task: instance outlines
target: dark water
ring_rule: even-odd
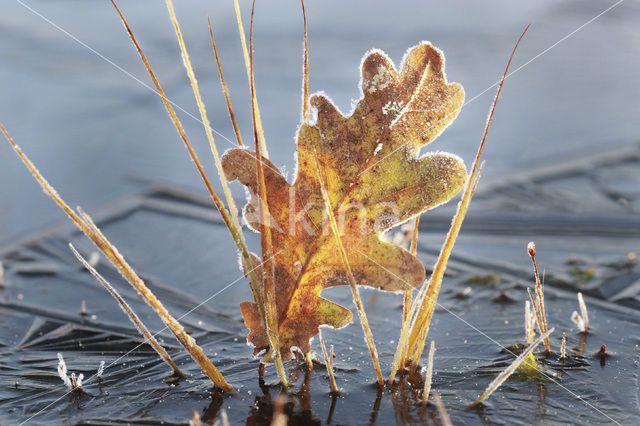
[[[37,188],[6,144],[0,144],[0,256],[6,267],[5,287],[0,290],[0,423],[186,423],[194,409],[212,423],[224,408],[233,423],[268,424],[279,389],[273,369],[268,367],[265,386],[257,382],[257,363],[244,343],[245,330],[237,305],[251,294],[241,278],[231,240],[206,201],[192,167],[155,95],[13,0],[0,5],[0,119],[69,203],[86,207],[174,315],[179,317],[207,301],[181,320],[239,392],[235,394],[218,394],[166,330],[159,336],[190,378],[170,384],[167,368],[141,339],[112,299],[79,265],[66,246],[70,240],[86,254],[93,250]],[[430,335],[437,343],[434,384],[456,424],[603,423],[637,424],[640,413],[638,389],[640,269],[628,256],[640,252],[640,161],[638,108],[640,40],[636,26],[640,13],[638,3],[625,1],[516,73],[508,81],[491,132],[483,181],[452,258]],[[534,24],[516,57],[515,70],[614,3],[597,1],[539,2],[410,2],[403,5],[359,1],[309,3],[312,90],[325,90],[345,112],[359,95],[357,66],[363,53],[372,47],[384,48],[396,62],[408,47],[426,38],[446,52],[448,79],[463,83],[470,101],[498,79],[515,40],[526,23]],[[325,368],[319,364],[309,377],[303,364],[288,364],[293,386],[287,393],[287,413],[296,424],[412,424],[439,419],[432,404],[422,409],[410,387],[378,392],[360,326],[356,323],[340,331],[324,330],[325,340],[335,346],[339,398],[329,395]],[[272,160],[293,172],[293,136],[299,120],[300,98],[301,21],[297,2],[258,2],[256,55],[257,83]],[[247,136],[250,123],[246,82],[230,2],[189,1],[177,5],[194,62],[222,150],[232,146],[223,137],[232,138],[207,39],[206,15],[211,13],[240,123]],[[463,410],[514,357],[503,348],[523,342],[524,287],[532,278],[525,247],[529,240],[536,240],[540,265],[545,268],[549,324],[557,328],[551,344],[558,351],[561,332],[566,331],[573,358],[562,366],[554,354],[543,361],[550,377],[513,377],[479,409]],[[108,2],[32,1],[28,5],[146,83],[147,77]],[[123,8],[172,100],[197,116],[163,4],[123,1]],[[492,90],[470,102],[432,148],[455,152],[470,162],[491,100]],[[362,291],[385,373],[389,371],[401,316],[400,296]],[[453,208],[447,205],[422,218],[419,256],[427,266],[433,265]],[[57,352],[63,353],[70,371],[93,376],[101,360],[108,365],[102,380],[87,379],[85,396],[67,395],[56,373]],[[162,330],[161,322],[102,259],[99,270],[118,287],[152,331]],[[585,338],[575,331],[569,315],[577,309],[576,290],[585,292],[594,330]],[[200,125],[186,114],[180,116],[206,159],[207,146]],[[352,306],[350,292],[337,287],[322,294],[346,306]],[[149,183],[167,183],[172,190],[149,190]],[[608,358],[593,356],[606,343]],[[465,300],[458,294],[469,285],[473,290]],[[90,315],[78,314],[83,299]],[[511,302],[498,302],[503,291]],[[255,248],[256,234],[247,234]]]

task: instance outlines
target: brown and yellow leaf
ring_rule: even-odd
[[[420,148],[434,139],[455,119],[463,103],[464,93],[461,84],[445,82],[443,53],[425,42],[408,52],[399,71],[382,51],[373,51],[363,59],[361,85],[363,96],[349,117],[344,117],[324,95],[312,95],[311,104],[317,111],[316,123],[303,123],[297,133],[298,167],[294,183],[290,184],[272,163],[263,158],[275,257],[275,279],[281,351],[284,360],[290,359],[292,346],[308,353],[310,339],[317,334],[320,324],[341,328],[351,321],[352,313],[347,309],[320,296],[324,288],[348,283],[335,239],[328,228],[316,164],[317,158],[354,276],[358,284],[388,291],[403,291],[421,284],[425,277],[425,269],[418,259],[403,248],[381,241],[380,236],[384,231],[450,199],[460,191],[467,177],[463,161],[454,155],[442,152],[419,155]],[[260,230],[256,154],[246,149],[232,149],[223,156],[223,168],[229,180],[238,180],[250,190],[251,198],[245,209],[245,218],[252,229]],[[256,353],[269,348],[268,338],[254,302],[243,302],[240,308],[250,333],[246,339],[255,346]]]

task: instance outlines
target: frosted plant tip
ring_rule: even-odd
[[[571,316],[571,321],[576,325],[579,330],[579,331],[584,333],[586,330],[584,321],[582,317],[575,311],[574,310]]]
[[[536,254],[535,244],[533,241],[528,243],[527,248],[528,252],[531,257],[534,257]]]
[[[58,360],[59,360],[57,369],[59,376],[67,388],[73,391],[78,390],[82,391],[82,386],[84,375],[80,374],[76,377],[75,373],[72,373],[70,378],[67,374],[67,369],[66,364],[63,357],[61,353],[57,353]]]

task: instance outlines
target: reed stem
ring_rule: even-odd
[[[364,333],[366,342],[370,352],[376,375],[378,386],[383,387],[384,381],[380,366],[379,359],[375,343],[362,302],[358,291],[356,282],[351,269],[350,263],[340,236],[339,229],[333,213],[332,205],[325,186],[326,176],[321,172],[316,145],[312,143],[317,175],[320,187],[327,213],[330,227],[336,242],[341,259],[347,275],[354,300]]]
[[[84,266],[105,288],[116,300],[134,325],[145,338],[162,359],[170,366],[175,374],[183,378],[187,377],[185,373],[178,367],[164,348],[159,343],[138,317],[133,310],[113,287],[97,271],[75,248],[70,242],[69,247],[77,258]]]
[[[335,394],[339,393],[339,389],[336,382],[334,373],[333,368],[333,345],[331,345],[331,352],[329,355],[327,352],[324,340],[322,334],[321,330],[319,330],[319,338],[325,361],[325,363],[329,376],[329,381],[331,392],[335,393]]]
[[[227,84],[224,75],[222,68],[220,59],[215,40],[211,20],[208,16],[208,22],[210,34],[211,43],[213,48],[217,66],[227,105],[228,110],[232,123],[237,141],[240,146],[244,146],[244,145],[234,111],[232,105]]]
[[[423,284],[421,291],[425,291],[418,300],[418,308],[411,321],[407,350],[399,344],[394,357],[393,366],[399,366],[401,357],[406,353],[414,355],[411,361],[412,366],[419,363],[419,359],[415,355],[421,355],[427,335],[448,261],[470,203],[477,187],[483,166],[480,161],[482,153],[495,110],[514,55],[520,42],[530,26],[527,26],[518,40],[512,52],[503,75],[486,124],[481,142],[478,148],[471,171],[468,177],[466,186],[444,243],[430,279]],[[389,381],[392,384],[398,369],[394,367],[391,373]]]
[[[266,316],[266,329],[269,339],[273,358],[282,384],[286,387],[288,384],[280,350],[279,337],[279,324],[275,288],[275,267],[271,228],[271,216],[269,210],[268,195],[265,178],[258,132],[257,100],[255,90],[253,52],[253,27],[255,8],[255,0],[254,0],[251,14],[250,37],[250,80],[252,103],[252,112],[258,181],[260,202],[259,206],[261,246],[264,266],[264,293]]]
[[[253,78],[251,68],[250,57],[246,40],[244,27],[242,22],[242,18],[238,0],[234,0],[234,5],[236,16],[237,24],[240,36],[243,52],[248,79],[250,84]],[[260,139],[263,157],[269,159],[266,142],[262,125],[259,107],[256,97],[252,96],[252,107],[255,111],[256,118],[255,119]]]

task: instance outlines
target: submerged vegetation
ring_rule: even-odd
[[[434,140],[456,117],[465,100],[462,85],[446,82],[443,52],[426,42],[409,49],[398,69],[383,51],[373,50],[362,60],[362,96],[349,116],[343,116],[324,94],[309,95],[306,16],[302,2],[305,36],[302,122],[296,136],[298,168],[291,184],[269,159],[255,88],[253,54],[253,32],[254,4],[247,43],[238,1],[234,3],[251,92],[253,150],[246,147],[236,120],[215,41],[213,26],[209,19],[209,34],[238,147],[220,156],[172,1],[165,0],[224,194],[222,198],[215,190],[180,121],[122,11],[111,0],[201,178],[237,248],[254,300],[239,305],[248,332],[247,341],[261,358],[260,380],[265,364],[274,364],[282,386],[289,386],[285,363],[301,352],[311,373],[313,366],[310,341],[318,335],[333,397],[341,392],[335,377],[333,344],[328,352],[320,329],[324,325],[339,329],[353,321],[352,311],[321,296],[322,291],[331,286],[349,286],[367,344],[378,387],[395,387],[398,381],[412,381],[422,362],[424,349],[451,252],[484,168],[481,157],[495,108],[517,46],[527,30],[520,36],[506,67],[475,158],[468,173],[459,157],[443,152],[420,154],[420,148]],[[70,208],[17,145],[3,125],[0,130],[44,190],[96,246],[155,312],[210,380],[223,391],[231,392],[235,390],[190,334],[166,308],[84,210]],[[525,348],[469,407],[479,405],[515,371],[545,374],[533,351],[544,342],[546,358],[553,355],[545,311],[544,288],[537,269],[535,245],[531,242],[527,248],[535,271],[535,288],[525,305]],[[394,360],[386,380],[358,286],[402,294],[403,308]],[[463,192],[444,243],[429,277],[416,255],[420,214],[453,198]],[[72,253],[115,299],[146,340],[179,378],[187,376],[108,281],[69,243]],[[248,227],[260,233],[260,256],[250,252],[229,183],[237,180],[249,190],[250,198],[242,213]],[[432,340],[421,386],[424,407],[432,394],[443,424],[452,423],[438,393],[431,391],[435,346]],[[59,353],[59,376],[70,390],[82,390],[84,375],[68,377],[64,360]],[[581,314],[573,312],[572,319],[583,334],[589,331],[589,319],[581,292],[577,294]],[[408,230],[401,244],[385,241],[382,234],[404,222]],[[278,402],[273,424],[287,424],[282,401]],[[566,336],[563,332],[559,359],[566,359]],[[201,424],[200,416],[194,410],[191,424]],[[0,287],[2,283],[2,266],[0,262]],[[102,376],[104,361],[97,376]]]

